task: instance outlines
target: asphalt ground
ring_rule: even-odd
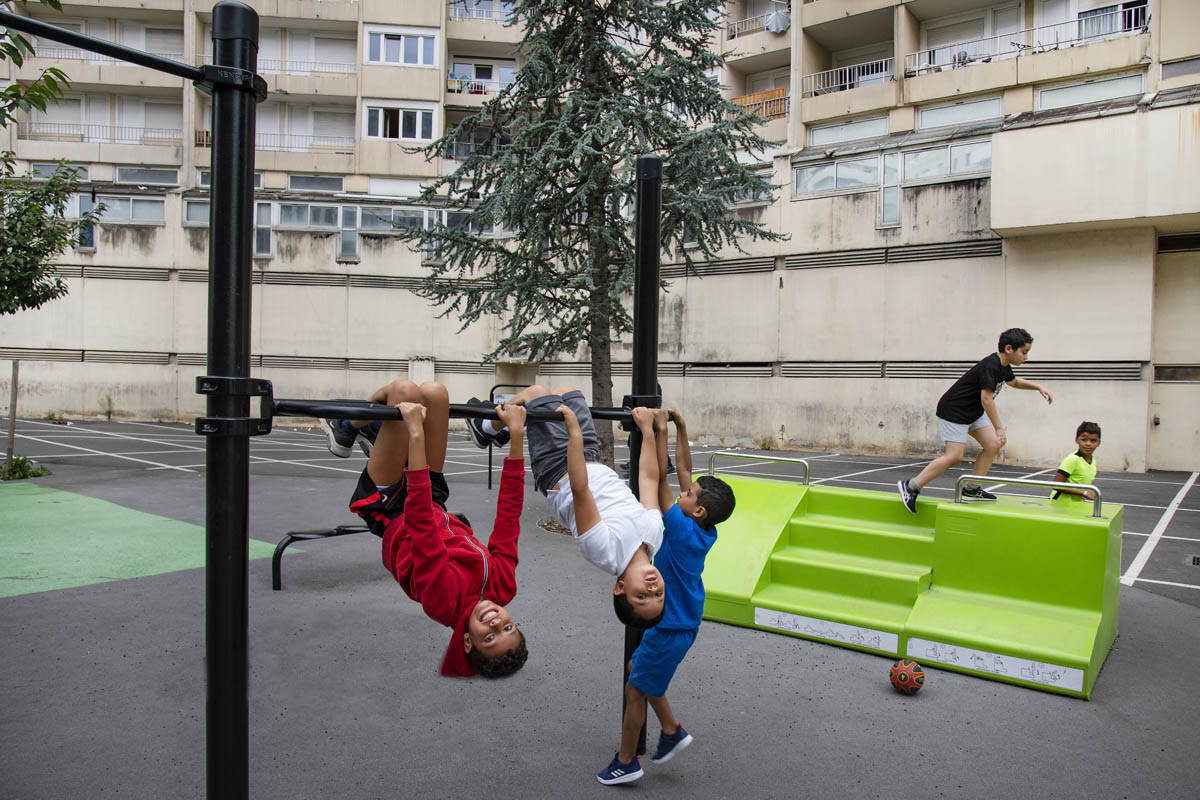
[[[607,600],[612,579],[584,562],[570,539],[546,529],[547,504],[527,483],[517,598],[509,607],[529,638],[531,661],[516,677],[498,682],[441,679],[436,671],[448,632],[424,617],[379,564],[379,540],[369,534],[296,544],[284,559],[283,592],[271,591],[269,550],[287,531],[356,521],[345,505],[364,458],[335,459],[318,429],[281,428],[251,441],[250,684],[251,795],[257,797],[583,797],[615,792],[669,792],[696,797],[860,797],[877,795],[971,797],[1197,797],[1200,784],[1195,666],[1200,660],[1200,504],[1195,473],[1099,474],[1105,502],[1125,505],[1120,633],[1088,702],[930,668],[923,692],[909,699],[891,691],[882,657],[766,632],[707,623],[668,691],[673,708],[697,741],[668,765],[643,764],[647,775],[632,787],[602,788],[592,776],[610,760],[619,738],[622,631]],[[204,443],[188,426],[133,422],[18,420],[17,452],[45,464],[55,474],[28,482],[49,492],[36,503],[0,485],[0,516],[0,635],[0,798],[205,796],[204,587]],[[810,462],[812,482],[894,492],[895,480],[915,474],[926,461],[827,453],[768,453]],[[487,455],[456,434],[447,457],[452,507],[466,511],[482,538],[494,513],[494,490],[487,490]],[[718,470],[773,477],[800,474],[795,464],[719,461]],[[997,464],[990,476],[1049,478],[1054,471]],[[951,496],[956,470],[927,487],[925,497]],[[714,448],[694,447],[696,470],[703,471]],[[1040,493],[992,483],[1000,493]],[[40,552],[36,575],[26,566]],[[651,714],[650,748],[658,740]]]

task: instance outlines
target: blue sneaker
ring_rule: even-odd
[[[672,734],[661,734],[657,748],[650,761],[656,764],[665,763],[692,743],[693,737],[684,730],[681,724],[677,724],[677,731]]]
[[[613,785],[627,783],[638,780],[644,773],[636,755],[630,763],[621,763],[618,752],[606,768],[597,773],[597,780],[603,785]]]

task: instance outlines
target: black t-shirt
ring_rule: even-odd
[[[1014,380],[1015,376],[1011,367],[1002,363],[997,353],[992,353],[976,364],[950,387],[941,397],[937,406],[937,416],[950,422],[962,424],[970,424],[984,414],[980,392],[984,389],[989,389],[998,394],[1006,382]]]

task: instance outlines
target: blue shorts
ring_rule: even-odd
[[[641,642],[633,655],[629,683],[650,697],[663,697],[675,672],[696,639],[698,629],[676,630],[655,627],[646,631]]]

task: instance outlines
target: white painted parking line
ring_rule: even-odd
[[[830,481],[842,480],[848,478],[866,474],[894,469],[903,469],[926,465],[929,460],[924,460],[919,462],[914,462],[907,464],[896,464],[884,466],[874,469],[860,471],[838,476],[833,476],[816,480],[810,482],[814,485],[824,483]]]
[[[1196,538],[1179,536],[1163,535],[1161,538],[1165,540],[1182,541],[1189,542],[1200,543],[1200,538]],[[1141,533],[1128,531],[1124,531],[1123,534],[1131,536],[1146,537],[1150,536],[1152,534],[1146,533]],[[1147,580],[1145,579],[1139,578],[1139,580]]]
[[[1018,480],[1030,479],[1050,471],[1055,467],[1017,476],[1013,479]],[[985,487],[985,491],[992,491],[1008,485],[1004,483],[1000,483]],[[982,479],[979,483],[983,483]]]
[[[1183,583],[1159,580],[1144,578],[1137,578],[1136,583],[1149,583],[1161,585],[1166,585],[1194,589],[1200,589],[1200,585],[1196,585]]]
[[[1193,472],[1162,515],[1158,523],[1131,563],[1121,581],[1124,585],[1132,585],[1139,577],[1142,570],[1145,566],[1183,499],[1197,479],[1198,473]]]
[[[168,469],[194,473],[195,470],[184,467],[167,465],[157,462],[107,452],[64,443],[47,442],[32,436],[20,435],[15,438],[38,442],[42,444],[53,445],[83,451],[96,456],[105,456],[134,462],[149,465],[154,469]]]

